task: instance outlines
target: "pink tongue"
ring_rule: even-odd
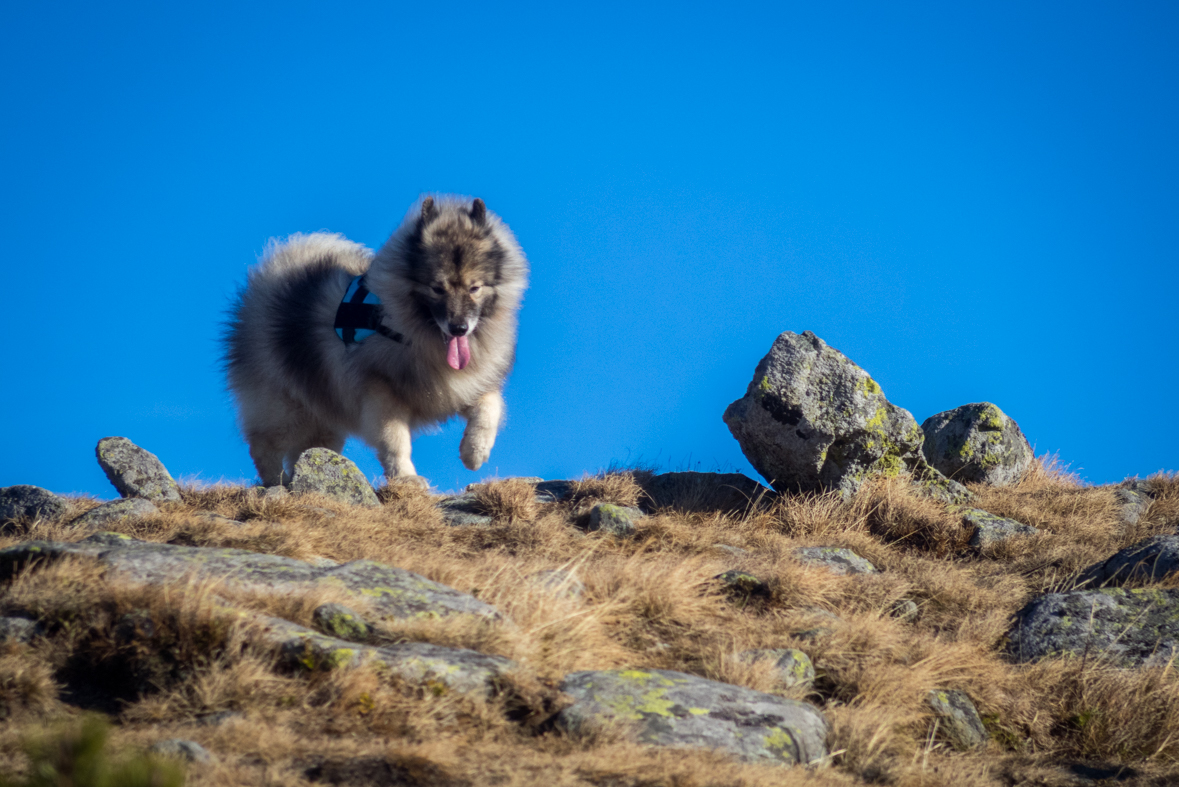
[[[468,339],[465,335],[460,337],[453,337],[449,340],[447,358],[448,363],[454,370],[461,370],[467,366],[470,360],[470,352]]]

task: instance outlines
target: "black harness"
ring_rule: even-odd
[[[387,328],[382,322],[382,306],[380,300],[366,288],[364,276],[357,276],[351,282],[338,308],[334,324],[336,332],[343,342],[347,345],[360,343],[375,333],[402,344],[409,344],[401,334]]]

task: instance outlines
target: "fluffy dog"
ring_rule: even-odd
[[[303,450],[319,446],[340,452],[347,436],[356,435],[374,447],[388,479],[417,475],[411,460],[411,432],[461,414],[467,422],[459,453],[465,467],[478,470],[490,454],[503,413],[502,387],[515,358],[518,308],[527,285],[528,264],[511,230],[479,200],[426,196],[411,208],[404,221],[377,253],[334,234],[293,235],[284,242],[272,241],[259,264],[252,268],[227,325],[224,357],[229,386],[238,403],[241,426],[263,486],[279,485]]]

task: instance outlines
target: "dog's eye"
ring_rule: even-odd
[[[472,285],[469,290],[471,294],[473,294],[477,292],[481,289],[482,285],[475,284],[477,285]]]
[[[431,289],[433,293],[437,296],[442,296],[445,294],[445,290],[441,287],[436,286],[432,286]]]

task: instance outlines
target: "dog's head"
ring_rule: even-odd
[[[422,201],[420,215],[406,249],[413,286],[413,295],[424,318],[436,323],[448,345],[447,358],[450,366],[458,371],[470,362],[469,337],[477,331],[481,320],[493,315],[504,261],[508,252],[497,240],[485,204],[479,198],[470,203],[448,202],[438,203],[430,196]]]

